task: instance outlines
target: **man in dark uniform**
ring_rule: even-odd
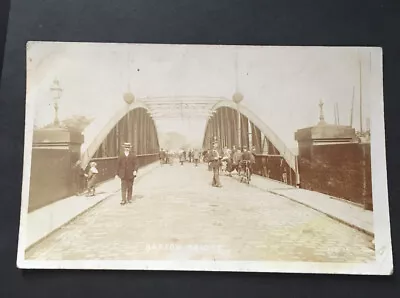
[[[136,156],[131,152],[131,143],[124,143],[124,151],[122,155],[118,158],[117,176],[121,179],[121,192],[122,196],[121,205],[125,205],[127,203],[132,203],[133,183],[135,178],[137,174],[138,165]]]
[[[212,186],[217,187],[222,187],[221,183],[220,182],[219,172],[221,160],[220,161],[221,157],[218,150],[218,144],[219,143],[215,142],[213,144],[213,149],[211,152],[211,166],[213,171],[213,175]]]

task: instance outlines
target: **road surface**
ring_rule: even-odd
[[[332,219],[321,213],[290,200],[239,182],[233,178],[221,176],[222,188],[211,187],[212,174],[203,164],[196,168],[193,164],[187,163],[182,166],[176,164],[172,166],[167,165],[157,168],[147,175],[142,177],[134,186],[135,200],[132,204],[121,206],[119,193],[110,197],[34,246],[26,254],[26,259],[41,260],[187,260],[284,261],[339,262],[365,262],[374,260],[376,253],[370,248],[372,237]]]

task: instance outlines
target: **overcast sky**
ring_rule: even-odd
[[[60,82],[63,91],[60,103],[60,119],[74,115],[85,115],[91,117],[107,117],[119,106],[123,104],[123,94],[130,90],[136,97],[173,96],[213,96],[231,98],[236,89],[244,95],[243,104],[258,115],[291,148],[295,147],[294,133],[297,129],[314,125],[318,122],[319,112],[318,102],[323,99],[326,122],[334,123],[334,104],[338,102],[341,124],[349,125],[351,103],[354,88],[355,103],[354,126],[359,129],[360,67],[360,60],[362,65],[363,117],[369,117],[369,100],[380,100],[381,85],[380,50],[375,48],[281,47],[154,45],[55,43],[33,43],[28,46],[28,99],[35,98],[37,105],[35,123],[40,126],[51,122],[54,116],[53,97],[49,88],[56,77]],[[205,120],[193,120],[169,119],[156,124],[159,129],[165,131],[177,131],[202,142]]]

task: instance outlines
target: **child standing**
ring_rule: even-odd
[[[86,173],[85,175],[87,178],[87,184],[88,192],[88,196],[93,196],[95,195],[96,177],[98,173],[98,171],[96,167],[98,165],[94,162],[92,162],[90,163],[90,167],[87,175]]]

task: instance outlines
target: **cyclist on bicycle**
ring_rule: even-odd
[[[250,176],[251,178],[252,170],[252,164],[254,160],[254,155],[250,152],[247,150],[247,146],[244,146],[243,149],[242,157],[241,162],[242,167],[245,166],[247,166],[249,168],[250,172]]]

